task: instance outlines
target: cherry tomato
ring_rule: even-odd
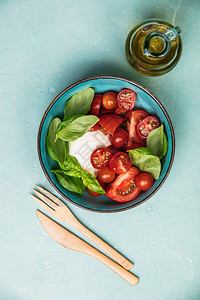
[[[120,150],[112,145],[111,145],[106,148],[110,149],[112,152],[112,154],[114,154]]]
[[[104,135],[109,135],[109,132],[105,130],[101,125],[99,129]]]
[[[133,91],[129,89],[123,89],[117,96],[117,101],[118,107],[124,109],[122,110],[128,111],[132,110],[135,105],[136,95],[137,94]]]
[[[113,92],[107,92],[103,94],[102,103],[103,107],[107,109],[113,109],[117,107],[117,93]]]
[[[102,95],[100,94],[96,94],[95,93],[94,98],[91,105],[90,111],[87,113],[90,114],[98,116],[99,114],[101,104],[102,100]]]
[[[102,169],[106,167],[107,166],[112,155],[112,153],[110,149],[106,148],[98,148],[92,153],[91,158],[91,162],[92,166],[96,169]]]
[[[145,173],[141,173],[136,176],[135,181],[136,186],[143,191],[145,191],[152,187],[154,181],[153,176],[149,173],[147,173],[143,172]]]
[[[97,123],[87,131],[92,132],[99,130],[99,126],[100,127],[98,123]]]
[[[126,145],[125,144],[125,149],[128,150],[134,149],[134,145],[136,144],[140,144],[140,147],[146,147],[146,139],[144,139],[140,137],[139,136],[138,134],[136,135],[134,140],[129,138],[129,139]],[[139,148],[138,146],[137,148]]]
[[[97,197],[102,195],[102,194],[94,192],[95,191],[89,190],[87,187],[86,190],[88,193],[90,195],[94,197]],[[99,183],[104,190],[105,190],[105,184],[102,182],[98,180]]]
[[[131,147],[133,146],[133,142],[137,143],[138,142],[142,143],[145,147],[146,141],[146,140],[139,136],[136,130],[137,124],[142,120],[148,116],[148,113],[142,110],[134,110],[136,111],[131,111],[126,113],[125,116],[126,124],[126,128],[128,131],[129,135],[129,139],[127,145],[127,147]]]
[[[128,140],[129,136],[126,130],[125,130],[121,128],[117,128],[113,135],[112,137],[111,135],[110,141],[113,146],[117,148],[120,148],[124,146]]]
[[[112,171],[117,174],[120,174],[126,172],[132,166],[132,162],[127,153],[123,152],[118,152],[112,156],[109,162],[109,166]]]
[[[124,148],[126,149],[124,150],[131,150],[136,149],[141,147],[145,147],[144,146],[142,143],[138,142],[139,143],[132,143],[131,145],[127,145],[127,143]]]
[[[140,172],[137,168],[133,167],[131,167],[128,171],[122,174],[118,175],[114,182],[109,185],[108,186],[105,195],[110,198],[118,202],[126,202],[132,200],[137,197],[141,190],[135,185],[135,178]]]
[[[105,114],[99,117],[99,123],[109,134],[113,135],[118,126],[122,123],[123,120],[124,119],[119,116],[115,114]]]
[[[112,109],[106,109],[102,107],[100,110],[99,115],[99,116],[103,115],[103,114],[114,113],[114,110]]]
[[[138,135],[142,138],[144,138],[146,139],[150,132],[154,129],[158,127],[159,127],[159,122],[156,118],[152,116],[148,116],[137,124],[137,131]]]
[[[126,111],[123,109],[119,107],[116,107],[114,111],[115,114],[124,114]]]
[[[115,178],[115,173],[108,167],[103,168],[105,169],[100,169],[97,174],[97,179],[102,182],[105,183],[111,183]]]

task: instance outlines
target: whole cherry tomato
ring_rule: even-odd
[[[108,167],[103,168],[105,169],[100,169],[97,174],[97,179],[102,182],[105,183],[111,183],[115,178],[115,173]]]
[[[145,191],[152,187],[152,186],[154,182],[153,176],[149,173],[143,172],[145,173],[141,173],[136,176],[135,181],[136,186],[143,191]]]
[[[117,93],[113,92],[107,92],[103,94],[102,103],[103,107],[107,109],[113,109],[117,107]]]
[[[111,135],[110,141],[113,146],[117,148],[120,148],[124,146],[128,140],[129,136],[127,131],[121,128],[117,128],[113,135],[112,137]]]

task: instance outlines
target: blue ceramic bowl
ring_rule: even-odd
[[[146,89],[140,85],[132,81],[123,78],[107,76],[99,76],[97,77],[93,77],[81,80],[71,85],[62,91],[51,103],[45,112],[41,121],[38,134],[38,153],[40,162],[43,170],[47,178],[54,188],[59,193],[68,201],[80,207],[97,212],[118,212],[132,208],[144,202],[154,195],[162,185],[166,179],[172,166],[173,162],[175,147],[175,141],[173,127],[170,119],[164,107],[156,97]],[[90,87],[94,88],[96,93],[103,93],[110,90],[118,92],[125,88],[133,89],[137,94],[137,99],[135,108],[146,110],[148,113],[158,117],[164,126],[168,141],[168,152],[162,160],[162,170],[159,179],[155,181],[152,187],[148,190],[139,194],[137,198],[129,202],[121,203],[116,202],[103,195],[99,197],[93,198],[86,192],[82,195],[68,191],[59,184],[54,174],[50,170],[56,167],[57,163],[50,158],[47,152],[45,144],[48,128],[53,118],[63,115],[66,99],[69,99],[73,94]]]

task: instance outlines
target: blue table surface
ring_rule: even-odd
[[[0,121],[1,135],[0,144],[1,186],[0,249],[0,299],[10,300],[14,299],[55,300],[65,299],[76,300],[122,299],[151,300],[187,300],[200,299],[200,174],[199,170],[200,88],[200,64],[199,55],[200,33],[200,2],[193,0],[150,0],[113,0],[105,1],[57,0],[35,1],[17,0],[1,0],[0,7],[0,110],[1,114]],[[65,249],[49,237],[40,224],[36,216],[37,205],[28,195],[35,184],[39,184],[53,192],[43,173],[38,160],[36,148],[37,131],[44,111],[56,95],[73,82],[94,75],[116,75],[133,80],[145,86],[158,97],[168,112],[173,123],[176,139],[176,151],[174,164],[168,179],[160,190],[150,200],[135,208],[118,214],[99,214],[90,212],[69,204],[70,208],[81,221],[135,263],[132,271],[139,276],[141,282],[135,287],[130,285],[111,270],[91,257]],[[154,78],[141,75],[132,69],[125,57],[124,46],[127,34],[134,25],[150,17],[158,17],[182,28],[183,51],[181,59],[175,69],[163,76]],[[67,225],[65,226],[83,238],[76,230]]]

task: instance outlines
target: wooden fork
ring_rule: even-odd
[[[43,188],[37,185],[36,186],[42,193],[34,189],[33,188],[34,193],[39,197],[37,197],[31,194],[29,195],[48,212],[55,217],[63,221],[64,221],[73,226],[81,232],[93,242],[108,254],[115,261],[126,269],[129,270],[133,267],[133,263],[131,262],[114,249],[109,245],[88,229],[76,218],[64,202]]]

